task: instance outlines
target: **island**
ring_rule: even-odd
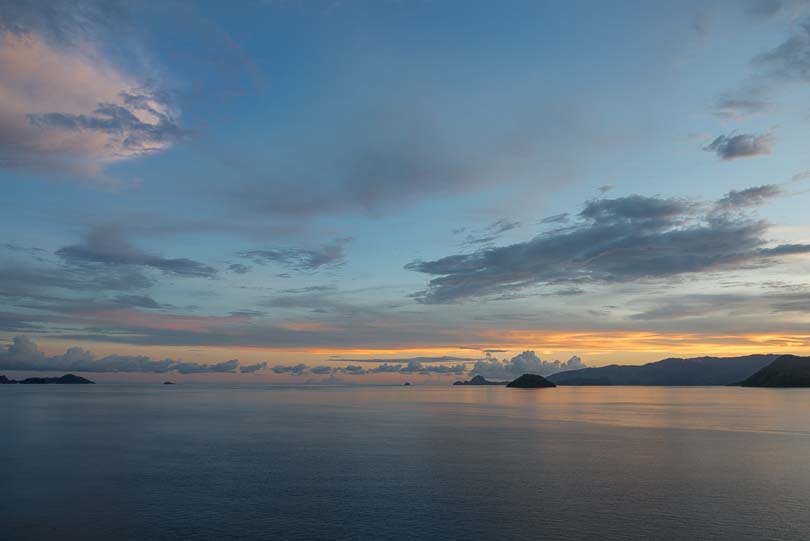
[[[778,358],[768,365],[738,384],[743,387],[795,388],[810,387],[810,357],[801,357],[793,355],[783,355]]]
[[[165,381],[164,380],[163,385],[175,385],[175,383],[171,381]]]
[[[491,381],[486,379],[480,375],[475,375],[471,380],[457,381],[452,384],[455,386],[471,385],[475,386],[498,385],[505,385],[509,382]]]
[[[10,379],[3,375],[0,375],[0,384],[95,384],[95,382],[73,374],[66,374],[60,377],[33,377],[20,380],[16,380]]]
[[[570,385],[577,386],[600,385],[638,385],[661,386],[722,385],[737,384],[768,365],[781,356],[772,354],[757,354],[748,356],[720,358],[716,357],[678,358],[670,358],[641,365],[613,365],[580,369],[569,371],[559,372],[547,378],[559,386]]]
[[[403,386],[411,386],[411,383],[406,381],[407,382],[404,382]]]
[[[534,374],[524,374],[505,385],[510,388],[522,388],[526,389],[531,388],[551,388],[556,387],[556,385],[542,376]]]

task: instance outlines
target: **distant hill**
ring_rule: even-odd
[[[452,384],[455,385],[472,385],[476,386],[495,385],[505,385],[509,382],[500,382],[490,381],[486,379],[480,375],[475,375],[471,380],[465,381],[457,381]]]
[[[640,385],[663,386],[716,385],[725,385],[742,381],[772,362],[779,356],[766,354],[724,358],[714,357],[702,357],[686,359],[678,358],[670,358],[638,366],[628,365],[615,365],[562,372],[549,376],[550,380],[558,385]]]
[[[523,374],[514,380],[508,383],[506,387],[513,388],[522,388],[526,389],[531,388],[551,388],[556,387],[556,385],[542,376],[533,374]]]
[[[19,381],[10,379],[5,376],[0,376],[0,384],[94,384],[95,382],[73,374],[67,374],[60,377],[37,377],[27,378]]]
[[[810,357],[800,357],[792,355],[784,355],[774,360],[773,362],[741,382],[740,385],[744,387],[778,387],[782,388],[799,387],[810,387]]]

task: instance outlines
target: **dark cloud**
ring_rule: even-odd
[[[81,266],[128,267],[132,268],[145,267],[159,270],[167,274],[191,277],[212,277],[216,274],[216,270],[209,266],[187,258],[165,258],[144,252],[134,247],[123,235],[120,229],[114,226],[100,226],[92,230],[83,240],[80,244],[63,247],[55,253],[70,264]]]
[[[470,371],[470,375],[478,374],[487,378],[500,379],[512,379],[523,374],[530,373],[546,376],[562,371],[579,369],[587,367],[578,356],[574,356],[563,362],[556,360],[551,362],[540,359],[534,351],[525,351],[508,360],[499,360],[488,355],[486,359],[477,361]]]
[[[810,82],[810,19],[806,19],[798,25],[796,33],[781,44],[773,49],[758,55],[752,60],[752,64],[760,70],[764,75],[776,80]]]
[[[468,245],[487,244],[496,240],[505,232],[521,227],[521,223],[504,218],[501,218],[479,231],[469,233],[466,237],[464,243]]]
[[[724,197],[717,201],[717,207],[721,209],[737,209],[760,205],[770,199],[783,195],[783,191],[778,185],[768,184],[749,188],[741,190],[732,190]]]
[[[309,372],[313,374],[320,375],[331,374],[335,370],[331,367],[322,365],[320,366],[316,366],[309,368]]]
[[[752,317],[756,318],[773,317],[780,313],[810,313],[810,293],[805,286],[766,283],[758,285],[778,291],[764,294],[754,293],[727,293],[674,295],[643,302],[649,305],[645,310],[631,315],[629,319],[647,321],[659,321],[672,322],[676,320],[732,317],[739,318]]]
[[[245,274],[250,271],[250,267],[242,264],[237,263],[233,263],[228,266],[228,270],[234,273],[239,274]]]
[[[559,224],[567,222],[569,217],[568,213],[562,213],[554,215],[542,219],[540,222],[542,224]]]
[[[810,19],[804,19],[796,28],[792,35],[776,47],[755,56],[751,60],[752,73],[734,90],[723,94],[716,105],[715,114],[727,118],[742,117],[767,111],[772,107],[771,98],[784,84],[795,82],[810,82]],[[761,18],[767,18],[783,11],[788,4],[798,5],[802,3],[807,4],[804,0],[789,2],[770,0],[762,0],[752,3],[751,14],[760,14]]]
[[[301,376],[309,374],[322,375],[342,373],[346,375],[357,376],[386,373],[433,375],[449,375],[453,374],[458,375],[465,373],[466,369],[466,364],[449,365],[424,363],[415,359],[411,359],[404,363],[390,362],[385,362],[375,367],[368,367],[352,364],[343,366],[333,367],[323,365],[310,367],[302,363],[294,366],[278,365],[273,367],[272,372],[280,374],[290,374],[296,376]]]
[[[185,133],[176,122],[165,102],[166,98],[146,89],[135,89],[119,93],[122,104],[100,103],[91,114],[76,114],[57,112],[28,114],[27,118],[32,125],[43,130],[61,130],[74,133],[87,132],[99,132],[107,137],[105,144],[110,153],[109,158],[119,158],[134,157],[163,150],[170,144],[180,139]]]
[[[271,368],[272,372],[278,374],[291,374],[296,376],[301,375],[307,373],[308,369],[307,365],[303,364],[299,364],[295,365],[276,365]]]
[[[63,355],[47,356],[39,350],[35,342],[24,336],[17,336],[11,345],[0,351],[0,369],[5,370],[40,371],[110,372],[121,373],[161,373],[176,372],[182,374],[207,373],[235,373],[240,362],[235,359],[214,364],[205,364],[168,359],[154,360],[145,356],[111,355],[96,359],[90,352],[78,347],[69,348]]]
[[[236,253],[241,257],[247,258],[258,264],[273,263],[281,265],[290,269],[303,272],[316,271],[323,267],[332,268],[342,265],[345,261],[346,248],[351,241],[351,238],[340,238],[315,249],[309,249],[294,247],[280,247],[243,251]]]
[[[730,160],[761,155],[767,155],[771,154],[775,143],[775,136],[771,133],[759,135],[753,134],[721,135],[717,137],[702,150],[716,153],[723,160]]]
[[[239,373],[254,373],[263,370],[267,368],[268,364],[267,362],[262,362],[251,365],[243,365],[239,367]]]
[[[722,118],[738,118],[763,113],[769,110],[772,105],[764,96],[758,98],[757,94],[763,94],[755,90],[750,90],[747,94],[736,95],[732,94],[725,94],[717,102],[714,112],[715,115]]]
[[[160,309],[166,307],[150,297],[143,295],[118,295],[113,300],[116,305],[121,306],[135,307],[151,309]]]
[[[431,363],[454,362],[472,362],[479,359],[451,356],[440,356],[438,357],[420,357],[404,358],[382,359],[375,358],[369,359],[339,359],[343,362],[352,363],[390,363],[397,364],[420,363]]]
[[[415,295],[418,301],[426,303],[447,303],[467,298],[509,293],[537,285],[574,284],[597,282],[631,282],[646,279],[663,279],[686,273],[693,273],[765,263],[768,258],[810,252],[810,245],[801,244],[766,247],[767,223],[738,214],[706,212],[704,207],[686,200],[630,196],[622,198],[591,200],[579,215],[579,222],[570,227],[543,233],[528,241],[502,247],[488,248],[469,254],[453,255],[430,261],[415,261],[407,265],[407,269],[437,276],[429,282],[428,289]]]
[[[153,279],[142,273],[139,269],[78,266],[70,265],[38,266],[6,264],[0,266],[0,296],[8,298],[21,298],[42,295],[45,288],[56,288],[74,292],[95,291],[133,291],[149,287],[154,284]]]

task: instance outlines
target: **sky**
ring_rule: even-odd
[[[89,372],[101,380],[197,379],[207,381],[299,383],[441,383],[479,373],[494,378],[616,363],[639,364],[664,358],[779,353],[810,354],[810,151],[810,3],[798,0],[584,2],[391,0],[151,2],[0,0],[0,328],[0,372]]]

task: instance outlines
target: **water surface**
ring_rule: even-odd
[[[715,387],[564,387],[539,391],[487,387],[270,388],[180,385],[0,386],[3,423],[0,439],[0,517],[4,539],[314,539],[333,540],[577,539],[632,540],[665,539],[806,540],[810,529],[810,390],[776,390]]]

